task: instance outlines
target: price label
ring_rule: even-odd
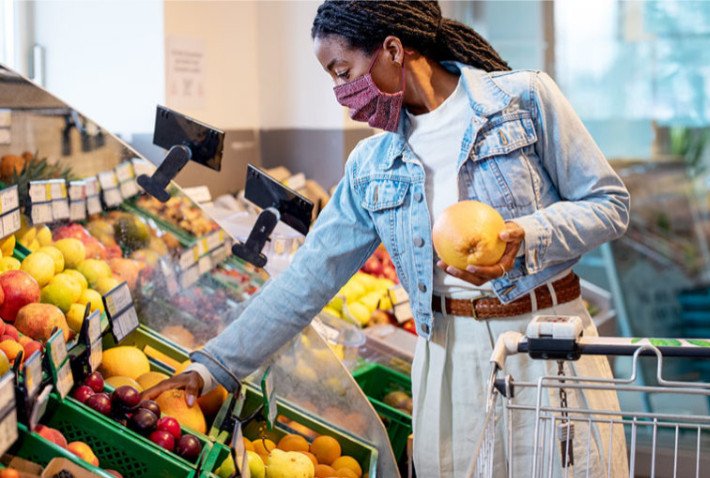
[[[53,200],[51,204],[52,204],[52,214],[54,220],[68,219],[70,217],[70,213],[69,204],[66,198],[63,199]]]
[[[196,262],[195,252],[193,249],[189,249],[180,255],[178,263],[181,270],[184,271],[188,269],[193,266]]]
[[[0,191],[0,214],[4,214],[15,209],[19,208],[19,197],[17,184],[13,186]]]
[[[198,266],[194,266],[182,272],[181,277],[181,285],[183,289],[187,289],[197,282],[199,278],[199,273]]]
[[[118,180],[114,171],[104,171],[106,172],[99,173],[97,177],[102,190],[113,189],[118,189]]]
[[[0,421],[0,455],[2,455],[9,450],[18,437],[18,432],[17,413],[14,404],[12,408]]]
[[[117,343],[121,341],[134,330],[139,326],[138,319],[127,283],[123,282],[103,296],[103,300],[106,312],[112,327],[112,333]]]
[[[81,180],[74,181],[69,181],[69,198],[73,201],[86,200],[86,182]]]
[[[273,376],[271,374],[271,367],[268,367],[265,372],[262,379],[261,385],[263,396],[264,409],[268,411],[266,416],[267,426],[269,430],[273,429],[273,426],[276,420],[277,414],[277,405],[274,390]]]
[[[65,398],[70,392],[73,387],[74,383],[73,376],[71,370],[71,365],[69,359],[56,371],[55,383],[57,390],[61,397],[61,398]]]
[[[2,237],[8,236],[19,230],[21,226],[20,212],[18,208],[13,211],[2,216]]]
[[[85,200],[73,200],[70,205],[70,214],[69,218],[73,221],[78,221],[85,220],[87,216],[87,204]]]
[[[118,188],[114,188],[112,189],[103,189],[103,195],[104,201],[108,207],[113,207],[117,206],[121,204],[123,200],[123,196]]]
[[[208,246],[208,243],[207,238],[201,238],[196,246],[197,248],[197,253],[198,257],[207,254],[210,249]]]
[[[91,196],[87,198],[87,212],[91,215],[100,213],[102,210],[102,206],[100,200],[98,196]]]
[[[131,163],[126,161],[121,163],[115,167],[115,172],[118,182],[122,183],[132,179],[135,177],[133,166]]]
[[[137,184],[134,180],[130,179],[120,184],[120,192],[123,198],[129,198],[134,196],[139,193],[139,189]]]
[[[31,430],[35,429],[46,410],[52,388],[51,386],[46,386],[36,399],[29,418],[29,426]]]
[[[24,377],[26,393],[28,397],[32,397],[35,395],[41,384],[42,378],[42,366],[41,353],[38,351],[31,355],[28,359],[25,360],[25,373]]]
[[[102,360],[102,341],[100,338],[90,345],[89,364],[90,368],[92,372],[96,371],[100,365]]]
[[[64,362],[67,356],[66,342],[62,330],[57,330],[49,339],[47,342],[47,346],[50,352],[51,361],[55,370],[58,370]]]
[[[199,259],[198,266],[198,270],[200,275],[210,271],[212,268],[212,261],[209,255],[204,255]]]
[[[401,285],[395,285],[397,286],[390,287],[388,291],[390,299],[393,305],[397,305],[404,302],[409,302],[409,298],[407,293]]]
[[[65,180],[61,179],[53,179],[48,181],[50,188],[50,195],[52,200],[61,199],[67,198],[67,189]]]
[[[206,239],[206,250],[211,251],[221,245],[224,241],[224,231],[220,230],[210,234]]]
[[[101,314],[99,310],[96,310],[90,314],[86,319],[87,323],[87,341],[90,345],[101,339],[102,332],[101,327]]]
[[[52,200],[51,191],[51,186],[49,182],[41,180],[43,181],[30,181],[29,190],[29,194],[31,203],[41,203],[48,202]]]
[[[90,177],[92,178],[87,178],[83,180],[85,187],[85,193],[87,197],[98,196],[99,192],[99,186],[98,182],[96,178]]]
[[[0,412],[5,413],[9,410],[15,408],[16,404],[15,397],[14,378],[13,373],[10,371],[0,378]]]
[[[125,312],[117,317],[111,319],[112,325],[112,332],[117,342],[120,342],[133,331],[139,327],[139,320],[135,308],[131,307]]]
[[[53,209],[51,201],[46,203],[32,204],[31,211],[31,219],[33,224],[42,224],[49,223],[53,221]]]

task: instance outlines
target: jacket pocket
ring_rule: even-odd
[[[397,207],[402,205],[405,199],[410,182],[390,179],[370,179],[362,183],[362,207],[371,212],[376,212]]]
[[[536,201],[539,180],[531,167],[536,161],[531,157],[536,155],[532,146],[537,140],[537,135],[529,112],[522,111],[493,119],[484,131],[480,132],[473,151],[472,179],[477,191],[484,191],[491,206],[498,208],[507,208],[512,215],[519,213],[521,208],[525,209]]]

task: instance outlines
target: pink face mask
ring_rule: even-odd
[[[357,121],[367,122],[371,127],[393,132],[397,130],[405,90],[404,73],[404,66],[402,66],[402,90],[392,94],[381,91],[374,82],[371,75],[371,71],[375,61],[379,55],[379,50],[375,53],[367,74],[342,85],[333,87],[338,103],[350,109],[350,117]]]

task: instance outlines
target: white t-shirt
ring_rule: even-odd
[[[425,173],[425,194],[432,224],[443,210],[458,201],[458,175],[457,164],[463,138],[471,118],[471,110],[468,97],[460,79],[455,90],[444,102],[435,109],[427,113],[416,115],[406,112],[410,121],[408,136],[408,144],[423,166]],[[489,282],[479,287],[450,275],[435,266],[433,289],[436,294],[457,298],[472,298],[480,295],[481,291],[491,291],[492,287]]]

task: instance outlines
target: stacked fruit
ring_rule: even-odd
[[[371,257],[367,259],[367,260],[361,269],[364,272],[379,278],[386,278],[396,283],[399,283],[395,267],[384,245],[380,244]]]
[[[100,372],[94,372],[88,376],[80,386],[75,389],[72,395],[75,399],[96,411],[115,420],[147,438],[168,451],[174,452],[188,461],[195,462],[202,451],[202,446],[199,440],[193,435],[183,434],[179,421],[170,416],[161,416],[161,400],[163,396],[159,397],[157,401],[141,400],[140,392],[135,388],[128,385],[118,386],[111,394],[104,392],[104,379]]]
[[[385,322],[390,322],[390,315],[385,311],[391,311],[392,305],[389,295],[389,289],[395,285],[390,279],[376,277],[359,271],[346,283],[324,309],[324,312],[347,319],[363,327]]]
[[[4,375],[14,364],[16,359],[21,351],[23,361],[37,351],[43,352],[44,346],[38,341],[34,340],[30,337],[20,333],[13,325],[6,323],[0,319],[0,376]]]
[[[142,196],[137,202],[138,206],[143,209],[154,215],[162,218],[173,224],[183,230],[197,237],[201,237],[219,229],[219,225],[206,216],[202,210],[187,197],[172,197],[167,202],[163,203],[152,197],[148,196]]]
[[[342,455],[341,445],[335,438],[325,435],[318,436],[310,443],[303,436],[295,434],[287,434],[282,437],[277,444],[266,438],[252,440],[244,439],[248,464],[252,477],[259,478],[327,478],[333,477],[350,478],[360,478],[363,474],[362,468],[356,459],[350,456]],[[234,474],[235,466],[231,456],[226,458],[216,472],[219,477],[226,478]]]

